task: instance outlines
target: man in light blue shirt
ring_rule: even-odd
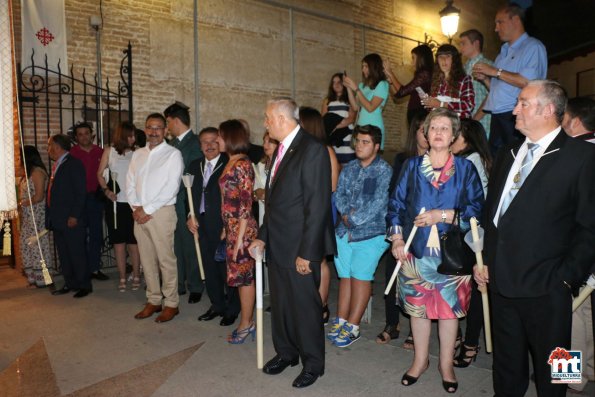
[[[507,145],[522,136],[515,128],[515,120],[512,112],[521,89],[531,80],[544,79],[547,74],[547,55],[545,47],[540,41],[528,35],[525,31],[523,22],[525,11],[516,4],[512,3],[498,10],[495,21],[497,34],[504,43],[493,67],[485,63],[477,63],[473,68],[473,77],[484,82],[491,89],[483,109],[492,113],[491,130],[489,141],[493,155],[502,145]]]

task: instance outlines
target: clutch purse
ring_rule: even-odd
[[[454,275],[459,276],[472,274],[473,268],[476,261],[475,255],[469,246],[464,241],[464,234],[460,228],[460,215],[458,210],[455,210],[453,222],[449,230],[440,237],[441,263],[437,269],[438,273],[445,275]]]
[[[217,247],[215,252],[214,259],[217,262],[226,262],[226,241],[225,239],[220,241]]]

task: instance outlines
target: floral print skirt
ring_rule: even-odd
[[[431,319],[453,319],[465,317],[469,306],[471,289],[471,276],[449,276],[438,273],[437,268],[441,261],[439,250],[437,255],[427,255],[419,259],[409,254],[410,260],[402,265],[398,275],[398,296],[399,304],[406,313],[413,317]]]

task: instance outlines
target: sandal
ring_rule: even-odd
[[[126,290],[126,279],[120,279],[118,287],[118,290],[121,292],[125,292]]]
[[[411,331],[407,337],[404,342],[402,347],[407,350],[414,350],[414,342],[413,337]]]
[[[376,343],[381,344],[385,344],[389,343],[392,339],[397,339],[399,336],[400,332],[400,328],[399,324],[395,325],[391,325],[387,324],[381,333],[378,334],[376,339]]]
[[[132,283],[132,290],[135,291],[139,289],[141,284],[140,277],[134,277]]]
[[[460,350],[459,355],[454,358],[453,362],[453,366],[457,368],[465,368],[469,366],[472,362],[476,361],[477,357],[480,347],[478,346],[468,346],[463,343]]]

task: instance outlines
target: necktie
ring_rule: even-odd
[[[56,171],[58,164],[57,160],[52,166],[51,174],[50,179],[48,186],[47,193],[47,197],[46,202],[48,207],[50,206],[51,196],[51,190],[53,183]]]
[[[530,172],[534,156],[535,151],[539,148],[539,144],[528,143],[528,150],[523,160],[520,168],[516,174],[513,179],[513,185],[509,191],[502,204],[500,212],[500,218],[504,214],[521,187]]]
[[[205,212],[205,190],[211,175],[212,175],[212,163],[207,161],[206,168],[206,169],[203,176],[203,186],[201,198],[201,202],[199,211],[201,214]]]
[[[276,176],[276,175],[284,153],[284,145],[281,143],[280,142],[278,149],[278,151],[275,165],[273,175],[272,173],[271,180]]]

